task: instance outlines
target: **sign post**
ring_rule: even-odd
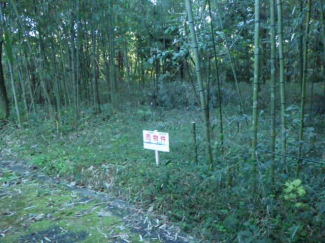
[[[165,152],[169,152],[169,135],[168,133],[160,132],[156,131],[158,130],[152,131],[143,130],[143,138],[144,148],[147,149],[154,150],[155,152],[156,164],[158,167],[159,163],[159,151]]]
[[[158,150],[155,150],[155,153],[156,165],[159,166],[159,154]]]

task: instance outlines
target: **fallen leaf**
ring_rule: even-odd
[[[106,217],[111,216],[111,213],[109,212],[99,212],[97,216],[100,217]]]
[[[67,186],[74,187],[75,187],[77,183],[74,181],[72,182]]]
[[[52,242],[49,238],[45,237],[44,238],[45,240],[49,242]]]
[[[38,215],[34,218],[36,220],[34,221],[39,221],[45,218],[45,214],[42,213]]]
[[[154,205],[153,205],[149,207],[148,212],[152,212],[154,208]]]

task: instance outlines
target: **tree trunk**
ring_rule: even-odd
[[[0,120],[5,119],[9,117],[9,102],[6,89],[4,76],[3,72],[2,59],[2,47],[3,41],[0,41]],[[0,37],[2,37],[2,33],[1,32]]]

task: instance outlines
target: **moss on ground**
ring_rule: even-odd
[[[131,232],[123,223],[122,219],[111,214],[106,208],[105,204],[91,198],[85,197],[75,193],[60,185],[45,183],[28,179],[20,178],[11,171],[0,169],[2,185],[0,188],[0,212],[1,216],[0,227],[0,241],[5,243],[18,242],[92,242],[115,242],[121,240],[126,240],[137,243],[140,239],[138,235]]]

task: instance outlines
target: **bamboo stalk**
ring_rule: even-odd
[[[322,67],[324,82],[324,90],[323,92],[325,96],[325,27],[324,10],[324,0],[320,0],[320,4],[321,6],[320,10],[322,23],[321,33],[322,37],[323,47],[323,58]]]
[[[279,61],[280,65],[279,76],[280,87],[281,117],[281,133],[282,139],[281,143],[282,153],[284,155],[286,154],[286,132],[287,134],[286,128],[285,99],[285,80],[284,73],[285,69],[284,64],[283,37],[283,33],[282,12],[282,0],[277,0],[278,25],[278,29]],[[285,155],[282,158],[282,163],[285,164],[286,160],[286,159]]]
[[[219,71],[217,55],[214,33],[214,28],[212,20],[211,2],[212,1],[208,0],[209,11],[209,15],[211,19],[210,23],[211,33],[212,38],[213,52],[215,60],[215,73],[217,84],[218,104],[219,112],[219,116],[220,136],[220,142],[221,154],[223,157],[224,153],[224,139],[223,122],[222,103],[221,85],[219,75]]]
[[[196,70],[197,76],[197,80],[199,88],[200,98],[201,108],[203,115],[204,120],[205,136],[206,157],[207,161],[210,165],[211,169],[213,168],[213,163],[212,152],[210,134],[210,123],[208,115],[205,94],[201,73],[200,66],[200,59],[199,55],[197,42],[195,32],[193,16],[192,8],[191,4],[191,0],[185,0],[186,8],[189,22],[190,32],[192,43],[192,47],[194,55]]]
[[[305,31],[304,46],[304,57],[303,62],[304,60],[303,67],[304,67],[302,88],[301,97],[300,118],[299,140],[298,157],[299,159],[297,160],[296,169],[296,177],[300,176],[299,175],[300,166],[302,154],[303,141],[304,137],[303,135],[304,129],[305,102],[306,94],[306,89],[307,79],[308,69],[307,71],[308,66],[307,62],[308,54],[309,33],[310,26],[309,21],[310,23],[311,11],[311,0],[308,0],[307,7],[306,27]]]
[[[271,156],[271,169],[270,167],[271,182],[273,185],[274,181],[274,174],[275,154],[276,133],[275,129],[276,121],[275,113],[276,105],[276,77],[275,73],[276,69],[276,54],[275,33],[275,0],[270,0],[270,15],[271,19],[270,32],[271,36],[270,41],[271,39],[271,58],[270,62],[271,68],[271,134],[270,149],[272,153]]]
[[[194,122],[192,122],[192,136],[193,140],[194,156],[194,162],[197,163],[198,161],[197,145],[197,140],[196,127],[196,123]]]
[[[259,0],[255,0],[255,21],[254,42],[254,73],[253,94],[253,112],[252,133],[253,131],[252,138],[252,156],[254,171],[256,171],[256,158],[257,140],[258,118],[258,96],[259,74],[259,42],[260,34],[259,36],[260,30],[260,2]]]
[[[245,110],[243,101],[239,85],[239,81],[238,80],[234,62],[232,55],[229,48],[228,41],[226,35],[225,35],[224,39],[226,50],[227,48],[227,53],[230,63],[232,72],[234,77],[235,83],[235,88],[238,95],[240,108],[241,110],[242,115],[245,116],[246,113]],[[215,2],[217,6],[217,12],[219,20],[220,25],[222,30],[224,29],[223,26],[223,22],[221,18],[218,6],[218,4],[217,0],[215,0]],[[246,118],[245,117],[246,124],[248,127],[248,122]]]

